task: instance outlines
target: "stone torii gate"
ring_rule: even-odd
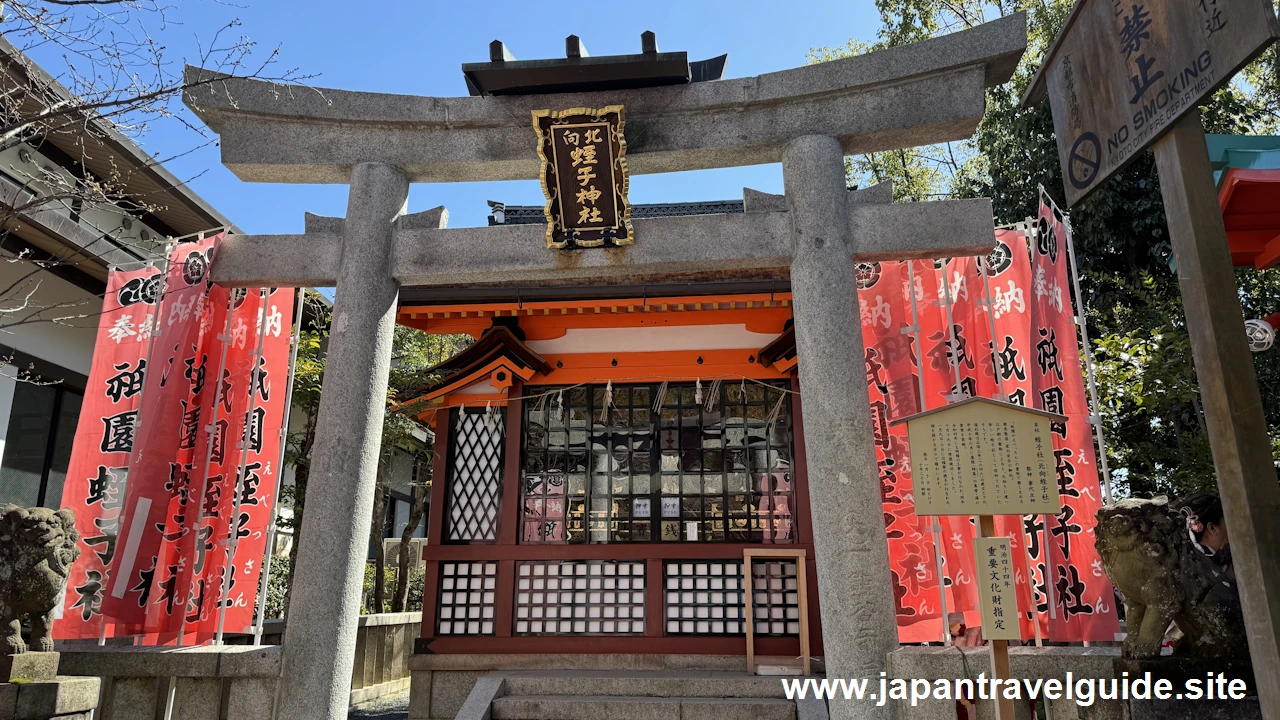
[[[861,366],[864,354],[852,260],[927,258],[986,254],[994,244],[989,200],[886,205],[881,191],[847,192],[843,157],[970,137],[985,112],[985,89],[1009,80],[1026,47],[1026,22],[1021,13],[927,42],[755,77],[631,90],[546,95],[434,98],[289,87],[229,78],[188,93],[183,101],[221,137],[222,162],[245,182],[348,183],[350,190],[346,219],[309,217],[304,235],[230,236],[213,264],[213,279],[224,286],[336,286],[336,295],[302,538],[288,618],[279,717],[294,720],[345,718],[399,287],[539,286],[789,277],[792,288],[827,673],[830,677],[877,678],[898,641],[867,390]],[[533,179],[539,171],[530,111],[543,108],[598,107],[615,104],[627,108],[627,163],[635,174],[782,162],[786,197],[749,195],[747,213],[636,220],[634,245],[618,249],[548,250],[541,225],[446,229],[443,208],[406,216],[408,183]],[[833,717],[890,717],[891,705],[832,703]],[[211,71],[188,67],[187,79],[208,78]]]

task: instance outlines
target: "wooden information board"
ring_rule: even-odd
[[[897,421],[907,423],[916,515],[1002,515],[1055,514],[1060,512],[1051,424],[1066,421],[1066,417],[983,398],[973,398]]]
[[[1054,98],[1052,109],[1068,205],[1075,205],[1161,136],[1175,121],[1224,84],[1277,36],[1276,18],[1268,0],[1079,0],[1023,101],[1037,104],[1047,95]]]

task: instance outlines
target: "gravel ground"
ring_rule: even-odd
[[[405,720],[407,716],[409,697],[407,689],[403,693],[382,698],[375,701],[351,708],[348,716],[349,720]]]

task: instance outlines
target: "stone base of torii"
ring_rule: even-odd
[[[985,88],[1007,81],[1026,48],[1026,19],[1020,13],[967,31],[917,44],[751,78],[622,91],[538,96],[432,98],[279,87],[268,83],[227,79],[189,92],[184,101],[221,136],[222,161],[245,181],[350,184],[346,220],[310,223],[304,235],[230,236],[213,266],[214,281],[230,286],[335,286],[336,294],[305,517],[289,611],[278,717],[290,720],[345,718],[398,293],[401,286],[577,285],[731,278],[746,273],[791,279],[827,676],[878,679],[897,640],[889,562],[880,507],[880,485],[865,378],[853,261],[985,255],[994,244],[990,201],[873,204],[846,189],[844,156],[968,138],[985,112]],[[409,182],[533,179],[539,170],[529,112],[535,109],[615,105],[627,108],[628,162],[634,174],[782,162],[786,209],[635,221],[634,247],[577,250],[571,263],[546,246],[542,227],[523,225],[445,230],[440,211],[405,215]],[[832,701],[832,718],[890,718],[891,705]],[[189,67],[188,77],[209,77],[208,71]]]

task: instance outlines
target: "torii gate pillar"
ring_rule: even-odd
[[[310,720],[345,716],[349,700],[370,520],[372,511],[399,289],[392,271],[394,256],[393,221],[405,212],[409,182],[398,169],[380,163],[364,163],[353,168],[347,213],[341,238],[331,332],[316,429],[311,471],[297,563],[287,617],[295,631],[286,633],[278,719],[283,720]]]
[[[785,188],[791,224],[793,255],[790,270],[805,443],[821,607],[839,610],[822,614],[827,677],[838,678],[874,678],[885,668],[885,657],[897,644],[891,572],[881,513],[866,510],[879,507],[881,499],[867,384],[860,367],[864,353],[854,272],[843,153],[837,139],[806,135],[787,144],[782,157]],[[831,701],[830,710],[832,719],[890,717],[890,707],[855,701]]]

